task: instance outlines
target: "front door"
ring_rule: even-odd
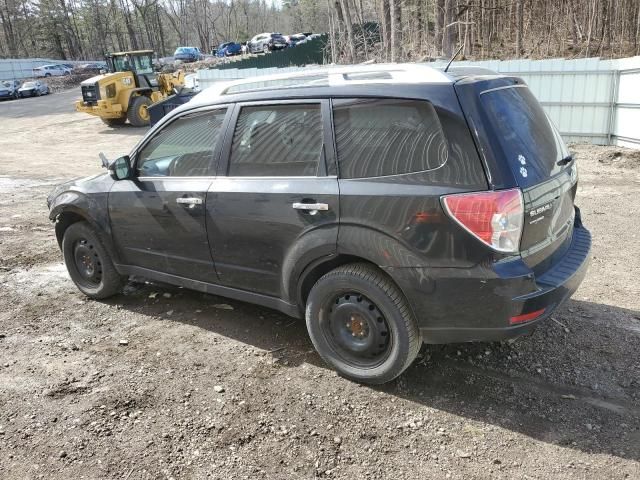
[[[227,109],[219,108],[179,117],[161,129],[134,153],[135,175],[133,179],[116,182],[109,195],[109,211],[113,236],[122,261],[128,265],[203,281],[216,281],[216,274],[207,238],[206,225],[206,194],[213,180],[219,151],[223,125]]]
[[[332,167],[333,157],[330,145],[330,129],[324,127],[328,121],[329,101],[297,101],[236,105],[231,125],[235,125],[233,135],[229,135],[221,159],[220,174],[211,184],[207,198],[207,230],[221,284],[277,297],[283,296],[287,288],[287,274],[302,257],[311,252],[317,256],[335,254],[338,229],[339,207],[338,182]]]

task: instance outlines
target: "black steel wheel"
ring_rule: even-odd
[[[391,339],[390,330],[384,316],[375,303],[360,293],[353,291],[349,291],[337,295],[327,308],[323,310],[319,320],[323,335],[332,346],[335,352],[347,362],[366,368],[374,367],[384,361],[391,348]]]
[[[87,222],[78,222],[69,226],[64,233],[62,244],[62,250],[65,263],[70,276],[78,289],[91,298],[100,299],[106,298],[120,292],[126,279],[118,274],[110,258],[99,237]]]
[[[310,337],[320,356],[340,374],[348,378],[362,383],[381,384],[392,380],[402,373],[414,360],[422,344],[420,332],[404,296],[392,280],[376,267],[368,264],[349,264],[335,269],[319,279],[309,293],[306,306],[306,322]]]

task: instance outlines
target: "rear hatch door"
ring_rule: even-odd
[[[574,214],[574,202],[577,180],[575,164],[559,133],[527,86],[520,80],[507,81],[503,78],[499,81],[483,80],[474,85],[474,95],[460,98],[466,113],[474,117],[473,122],[482,124],[482,129],[476,129],[476,134],[487,136],[478,142],[485,157],[492,156],[491,160],[484,162],[489,178],[500,178],[503,184],[497,187],[516,186],[522,189],[525,206],[525,218],[520,248],[523,259],[538,275],[547,270],[569,247],[573,230]],[[475,100],[474,104],[465,109],[465,103]]]

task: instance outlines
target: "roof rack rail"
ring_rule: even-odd
[[[440,70],[425,64],[370,64],[368,65],[340,66],[329,66],[295,72],[255,77],[221,83],[208,88],[203,92],[207,98],[261,90],[272,90],[318,86],[332,87],[358,84],[401,83],[409,84],[430,83],[451,83],[451,77]]]

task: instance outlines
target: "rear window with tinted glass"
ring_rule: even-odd
[[[364,178],[402,174],[432,170],[441,166],[447,161],[448,149],[437,113],[430,103],[423,101],[387,99],[334,100],[334,121],[340,176],[344,178]]]
[[[525,187],[534,185],[549,178],[564,169],[556,163],[570,154],[561,137],[532,93],[525,85],[485,91],[480,95],[482,104],[489,117],[490,123],[503,154],[520,186]]]

